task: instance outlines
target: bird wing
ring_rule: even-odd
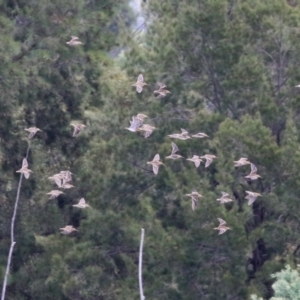
[[[222,197],[228,197],[230,195],[227,193],[222,191],[222,193],[221,191]]]
[[[36,132],[31,131],[28,137],[30,139],[34,136]]]
[[[174,143],[172,141],[172,154],[175,154],[178,150],[179,152],[179,150],[178,146]]]
[[[130,128],[132,128],[136,130],[136,129],[142,125],[142,121],[138,118],[134,116],[133,115]]]
[[[29,172],[25,172],[23,173],[26,179],[28,179],[30,175],[30,173]]]
[[[219,231],[219,235],[220,235],[226,232],[226,229],[224,228],[220,228]]]
[[[218,220],[220,223],[220,225],[225,225],[226,223],[226,221],[222,220],[224,219],[218,218]]]
[[[188,132],[184,129],[181,128],[181,134],[188,134]]]
[[[86,204],[86,202],[84,198],[82,198],[80,199],[78,204],[81,205]]]
[[[157,161],[156,162],[160,160],[160,155],[158,154],[156,154],[153,159],[153,161]]]
[[[137,79],[137,82],[143,82],[144,80],[143,76],[144,75],[140,74]]]
[[[152,131],[148,130],[150,131],[145,131],[144,136],[146,138],[147,138],[151,135],[153,131],[151,130]]]
[[[256,173],[257,172],[257,168],[252,162],[251,164],[251,173]]]
[[[205,168],[206,168],[212,163],[212,159],[206,158]]]
[[[153,169],[153,173],[157,175],[159,170],[159,166],[154,164],[152,165]]]
[[[143,89],[141,86],[136,86],[136,91],[139,93],[141,93]]]
[[[62,183],[61,184],[61,179],[57,178],[54,179],[54,180],[58,187],[61,187]]]
[[[192,210],[194,211],[196,207],[198,204],[198,200],[192,197]]]
[[[197,169],[200,165],[201,161],[201,160],[198,160],[194,162]]]
[[[75,137],[79,132],[79,130],[77,126],[76,125],[72,125],[74,126],[73,137]]]
[[[249,205],[253,204],[256,199],[256,197],[249,197],[248,205]]]
[[[28,163],[26,158],[23,158],[22,164],[22,168],[27,168],[28,167]]]
[[[158,82],[157,81],[157,85],[159,86],[159,89],[164,89],[166,86],[164,83]]]

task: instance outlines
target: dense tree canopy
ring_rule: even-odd
[[[289,269],[278,273],[287,263],[293,267],[299,263],[300,247],[299,235],[300,151],[300,91],[296,86],[300,83],[299,59],[300,43],[300,7],[295,1],[277,0],[208,0],[154,0],[142,2],[142,10],[145,24],[143,32],[135,28],[135,12],[131,10],[128,1],[15,1],[1,1],[0,8],[1,55],[0,88],[0,183],[0,275],[4,276],[10,241],[10,222],[15,200],[20,167],[29,145],[28,164],[33,173],[28,180],[23,180],[15,230],[15,245],[5,299],[23,300],[66,299],[139,299],[138,278],[138,258],[140,229],[145,228],[143,271],[144,292],[146,299],[176,299],[245,300],[254,295],[268,299],[282,297],[278,292],[286,280],[295,273]],[[47,178],[63,170],[71,170],[74,188],[64,190],[60,197],[50,200],[46,194],[57,186]],[[132,117],[140,113],[146,114],[145,123],[157,127],[149,137],[126,130]],[[250,172],[250,165],[234,168],[234,161],[246,156],[256,167],[261,178],[252,181],[245,178]],[[204,131],[209,138],[181,140],[172,140],[168,135],[180,132],[182,127],[192,134]],[[203,161],[198,168],[185,158],[212,154],[217,157],[206,169]],[[163,164],[156,176],[148,164],[158,152]],[[163,98],[154,97],[158,82],[164,82],[171,93]],[[165,159],[171,152],[171,141],[176,143],[183,158],[176,160]],[[141,72],[147,84],[139,94],[132,85]],[[194,211],[186,194],[197,191],[202,195]],[[219,225],[218,218],[224,219],[231,229],[221,235],[214,229]],[[81,123],[87,126],[78,136],[73,137],[71,123]],[[262,194],[252,205],[248,205],[246,190]],[[70,224],[79,231],[63,236],[58,229]],[[84,45],[72,47],[66,43],[72,35],[78,36]],[[33,126],[42,129],[30,140],[24,129]],[[215,200],[227,192],[234,201],[223,205]],[[83,196],[91,207],[80,209],[72,206]]]

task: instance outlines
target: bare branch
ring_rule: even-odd
[[[141,232],[140,248],[139,253],[139,285],[140,295],[140,299],[143,300],[145,299],[143,291],[142,278],[142,256],[143,252],[144,234],[144,230],[142,227]]]
[[[1,300],[4,300],[5,298],[6,289],[9,272],[11,261],[14,246],[16,243],[14,240],[14,232],[15,220],[18,206],[20,193],[22,182],[23,177],[23,173],[21,173],[18,186],[16,199],[14,209],[12,218],[11,223],[11,245],[9,251],[7,265],[3,282],[2,292],[1,296]],[[26,160],[28,157],[30,147],[28,143],[28,145],[26,155]]]

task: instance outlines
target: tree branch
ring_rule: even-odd
[[[14,246],[16,243],[14,240],[14,232],[15,220],[18,206],[20,193],[22,182],[23,177],[23,173],[21,173],[18,186],[16,199],[14,209],[12,218],[11,223],[11,243],[9,251],[7,265],[3,282],[2,292],[1,296],[1,300],[4,300],[5,298],[6,289],[9,272],[11,261]],[[28,157],[30,147],[28,143],[28,145],[26,155],[26,160]]]
[[[143,300],[145,299],[143,292],[142,277],[142,256],[143,252],[144,234],[144,230],[142,227],[141,232],[140,248],[139,253],[139,285],[140,295],[140,299]]]

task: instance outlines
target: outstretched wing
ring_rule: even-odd
[[[218,221],[221,223],[218,225],[225,225],[226,223],[226,221],[222,220],[224,219],[218,218]]]
[[[153,161],[157,161],[155,162],[160,161],[160,155],[158,154],[157,153],[154,157]]]
[[[226,229],[225,228],[221,228],[220,230],[219,228],[219,235],[220,235],[226,232]]]
[[[257,172],[257,168],[252,162],[251,164],[251,173],[256,173]]]
[[[141,86],[136,86],[136,91],[139,93],[141,93],[143,89]]]
[[[78,204],[81,205],[87,204],[86,203],[86,202],[84,198],[82,198],[80,199]]]
[[[206,158],[205,168],[206,168],[212,163],[212,159]]]
[[[166,86],[164,83],[158,82],[157,81],[157,85],[159,86],[159,89],[164,89]]]
[[[23,158],[22,167],[23,168],[27,168],[28,167],[28,163],[26,158]]]
[[[140,74],[137,79],[137,82],[143,82],[144,80],[143,76],[144,75]]]
[[[188,132],[184,129],[181,128],[181,134],[188,134]]]
[[[248,205],[252,205],[256,199],[257,198],[249,195],[248,201],[249,199],[248,204]]]
[[[144,136],[146,138],[147,138],[151,135],[153,131],[145,131]]]
[[[154,165],[153,163],[152,168],[153,166],[153,172],[156,176],[157,175],[159,170],[159,166],[158,165]]]
[[[34,136],[36,132],[31,131],[28,137],[30,139]]]
[[[178,150],[179,152],[179,150],[178,146],[174,143],[172,141],[172,154],[175,154]]]
[[[201,160],[198,160],[194,162],[197,169],[200,165],[201,161]]]
[[[222,192],[222,197],[228,197],[230,195],[227,193],[222,191],[221,194]]]

